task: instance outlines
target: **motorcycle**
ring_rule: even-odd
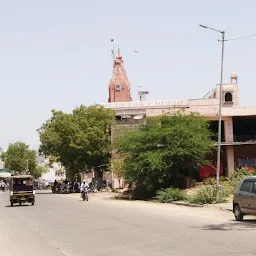
[[[98,191],[96,187],[92,184],[90,184],[89,191],[90,192],[97,193]]]
[[[62,193],[65,194],[69,194],[70,192],[70,188],[69,184],[67,184],[63,186],[62,189]]]
[[[57,193],[58,189],[56,186],[52,186],[52,193]]]
[[[81,193],[81,196],[83,200],[84,202],[85,200],[88,201],[88,190],[87,189],[83,189]]]
[[[58,194],[62,193],[62,188],[63,186],[59,183],[58,183],[53,186],[52,187],[52,193],[54,193]]]

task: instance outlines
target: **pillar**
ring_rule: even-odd
[[[227,146],[227,176],[230,177],[234,171],[234,164],[235,166],[234,159],[234,146]]]
[[[232,143],[234,142],[233,129],[233,122],[232,117],[229,117],[224,120],[224,126],[225,142],[228,143]],[[227,155],[227,176],[231,176],[234,171],[234,146],[230,145],[226,147]]]
[[[224,120],[224,130],[225,138],[225,142],[230,143],[232,143],[234,139],[233,138],[233,122],[232,117],[228,117],[228,118]]]

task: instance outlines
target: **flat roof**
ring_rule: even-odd
[[[26,179],[30,178],[33,179],[33,176],[31,175],[14,175],[16,176],[11,176],[11,178],[22,179]]]

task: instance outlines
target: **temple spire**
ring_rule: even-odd
[[[132,101],[130,90],[130,83],[125,70],[123,60],[121,55],[120,54],[120,50],[118,46],[118,51],[117,56],[114,62],[113,73],[109,86],[109,97],[108,101],[111,102],[128,102]]]

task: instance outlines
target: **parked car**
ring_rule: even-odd
[[[252,176],[244,179],[240,182],[234,194],[233,201],[233,212],[236,220],[238,221],[242,221],[245,215],[251,215],[256,216],[256,176]]]

